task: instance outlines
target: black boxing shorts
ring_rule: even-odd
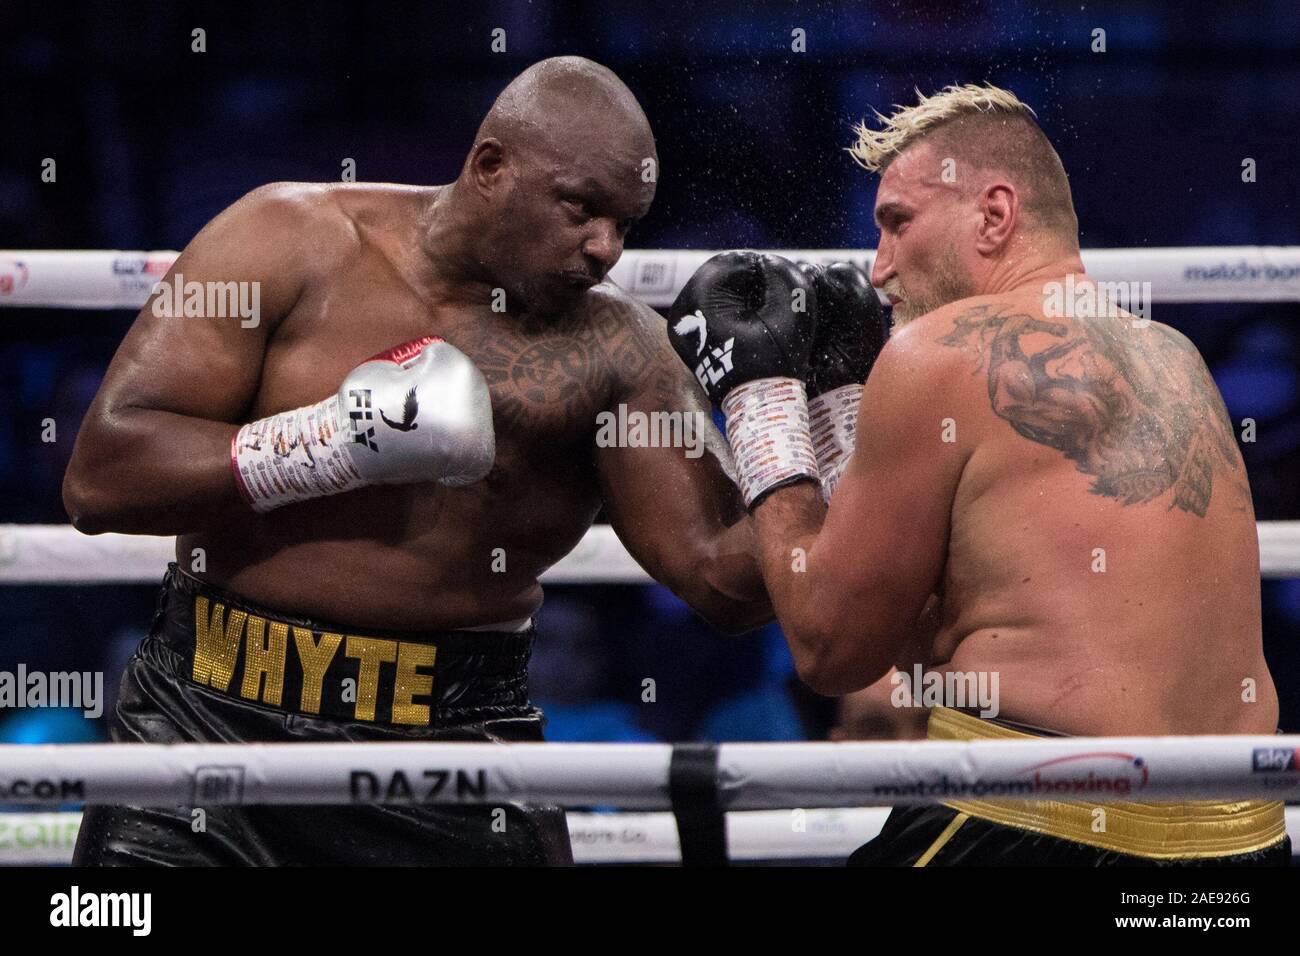
[[[110,728],[116,743],[263,742],[542,741],[543,717],[527,700],[527,666],[535,631],[367,632],[281,615],[204,584],[170,564],[150,631],[128,663]],[[544,865],[573,863],[565,813],[558,807],[368,804],[341,806],[211,806],[200,809],[87,806],[76,844],[73,865]]]
[[[877,866],[1289,866],[1292,846],[1285,830],[1284,809],[1280,802],[1246,801],[1227,803],[1192,801],[1152,804],[1131,802],[1092,804],[1057,801],[1007,801],[961,800],[923,806],[896,807],[878,836],[849,856],[848,865]],[[932,709],[927,738],[944,740],[1007,739],[1046,736],[1047,732],[983,719],[947,708]]]

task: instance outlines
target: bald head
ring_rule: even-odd
[[[651,208],[658,175],[658,160],[649,123],[632,93],[611,70],[578,56],[544,59],[523,72],[501,92],[482,123],[454,191],[478,238],[477,258],[513,303],[522,303],[531,311],[563,311],[575,304],[592,285],[602,280],[620,257],[628,231]]]
[[[476,142],[492,136],[508,148],[534,150],[551,156],[566,155],[581,140],[598,139],[619,150],[627,149],[642,156],[653,155],[654,145],[649,123],[634,95],[611,70],[590,60],[572,55],[541,60],[520,74],[502,91],[485,117],[477,133]]]

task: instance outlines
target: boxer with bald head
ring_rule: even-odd
[[[1275,733],[1279,706],[1262,647],[1258,541],[1246,473],[1223,402],[1198,352],[1181,333],[1113,306],[1084,272],[1068,178],[1029,108],[1005,89],[951,87],[885,119],[880,129],[861,127],[852,154],[881,178],[874,209],[882,232],[871,279],[893,302],[894,330],[873,364],[865,363],[852,450],[827,507],[811,458],[808,418],[821,410],[802,396],[825,318],[818,309],[793,312],[790,292],[802,286],[798,270],[777,257],[750,258],[693,279],[669,318],[701,309],[711,335],[734,335],[746,358],[709,387],[726,411],[742,487],[755,516],[766,583],[802,679],[824,694],[844,694],[874,685],[875,701],[928,709],[930,738]],[[1048,786],[1027,802],[997,804],[954,789],[941,804],[894,810],[880,837],[855,855],[855,862],[910,865],[1025,863],[1150,865],[1285,863],[1290,854],[1279,803],[1107,803],[1100,815],[1084,796],[1060,801]],[[1141,770],[1116,761],[1112,779],[1083,781],[1141,800]],[[751,303],[739,318],[716,305],[722,287]],[[781,458],[775,464],[751,453],[758,439]],[[676,341],[680,356],[692,362],[689,342]]]
[[[724,441],[707,424],[704,450],[597,443],[598,414],[611,410],[708,416],[704,396],[671,352],[660,317],[604,280],[654,196],[657,157],[649,123],[631,92],[611,71],[585,59],[566,57],[539,62],[510,83],[487,114],[456,182],[441,186],[278,184],[259,189],[219,215],[193,239],[172,268],[188,282],[258,282],[263,313],[253,328],[222,318],[166,318],[146,305],[122,344],[82,428],[63,488],[68,511],[79,530],[179,536],[153,628],[128,666],[113,729],[117,741],[541,740],[541,715],[528,701],[526,667],[542,591],[537,579],[580,541],[602,507],[632,556],[714,625],[730,633],[771,619]],[[76,852],[80,863],[549,863],[571,861],[564,813],[556,808],[433,807],[213,808],[197,833],[190,812],[95,807],[87,813]],[[357,801],[403,792],[399,781],[362,781]],[[413,803],[427,790],[426,781],[408,781]]]

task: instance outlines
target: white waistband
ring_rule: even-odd
[[[456,628],[456,630],[481,632],[486,631],[518,633],[528,630],[532,625],[533,621],[531,617],[503,622],[469,627]]]

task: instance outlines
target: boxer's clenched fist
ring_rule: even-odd
[[[792,262],[776,256],[747,251],[721,253],[707,261],[687,283],[669,313],[669,335],[674,348],[727,418],[727,436],[737,464],[743,498],[750,508],[773,489],[799,480],[819,480],[808,427],[808,412],[804,385],[813,344],[815,295],[810,282]]]
[[[816,290],[815,333],[808,377],[810,427],[825,499],[828,503],[854,446],[858,406],[865,381],[889,334],[882,304],[866,275],[852,263],[840,262],[824,266],[800,262],[799,266]]]
[[[485,477],[494,462],[495,445],[490,397],[485,378],[464,354],[440,338],[427,337],[398,346],[361,364],[347,376],[336,394],[316,404],[269,416],[243,426],[232,440],[232,465],[239,488],[254,509],[262,512],[307,499],[336,494],[369,485],[434,481],[453,486],[467,485]]]
[[[756,379],[780,377],[801,379],[806,377],[813,339],[811,283],[794,264],[778,256],[748,251],[720,252],[702,265],[682,290],[669,312],[669,336],[675,350],[699,381],[715,404],[721,406],[724,398],[736,386]],[[802,302],[795,296],[796,290],[803,292]]]
[[[851,262],[836,262],[825,266],[801,262],[798,267],[811,282],[815,292],[815,330],[807,382],[810,399],[847,385],[862,385],[888,337],[888,324],[880,299],[865,273]]]

